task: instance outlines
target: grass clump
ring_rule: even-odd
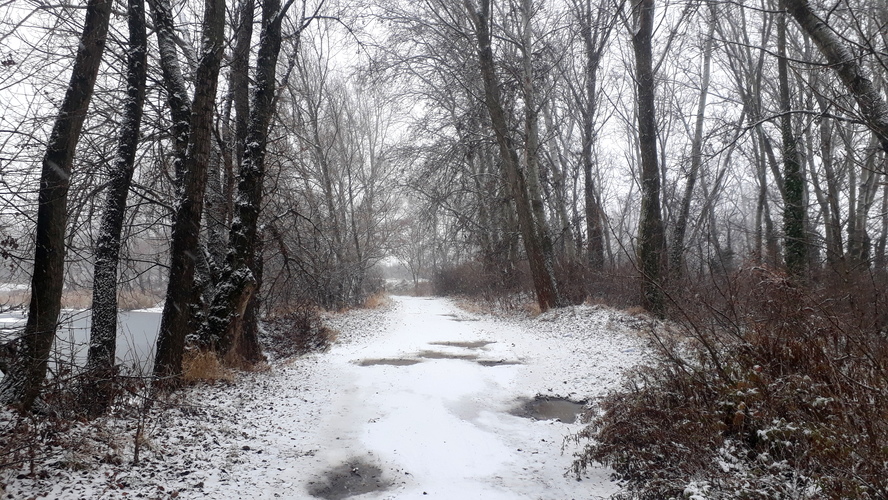
[[[234,373],[231,369],[227,368],[219,357],[215,352],[196,349],[186,350],[182,363],[182,380],[186,383],[193,383],[204,382],[213,383],[219,381],[230,382],[234,382]]]

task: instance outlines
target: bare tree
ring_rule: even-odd
[[[69,84],[52,132],[43,160],[39,193],[34,262],[28,318],[16,357],[9,373],[0,383],[0,403],[17,405],[22,411],[29,411],[38,397],[47,369],[48,358],[54,337],[60,312],[63,286],[68,192],[76,147],[93,93],[106,42],[111,10],[111,0],[90,0],[87,4],[85,21]]]
[[[117,148],[117,156],[109,167],[109,180],[96,249],[94,274],[92,320],[87,365],[88,382],[83,391],[83,400],[93,414],[103,411],[110,401],[111,393],[107,381],[113,370],[116,344],[118,307],[117,293],[118,265],[120,258],[121,235],[125,216],[127,199],[133,175],[146,89],[147,67],[147,42],[144,0],[128,0],[129,44],[127,54],[127,90]]]
[[[654,314],[662,314],[664,307],[662,285],[664,259],[666,250],[660,202],[660,172],[658,164],[657,141],[657,124],[655,110],[655,83],[653,63],[652,45],[655,10],[654,0],[638,0],[633,6],[633,16],[635,24],[632,35],[632,40],[635,56],[635,80],[637,99],[638,138],[641,157],[641,180],[642,194],[638,244],[638,263],[641,274],[643,305]]]
[[[474,26],[477,45],[477,54],[484,87],[485,102],[500,151],[500,158],[516,209],[518,221],[531,271],[539,307],[544,311],[552,307],[561,307],[565,304],[558,290],[553,268],[553,247],[545,221],[540,219],[541,203],[538,192],[531,191],[530,187],[539,181],[528,182],[528,177],[537,174],[530,166],[535,162],[527,162],[527,170],[521,170],[516,141],[512,138],[500,90],[500,84],[496,72],[492,46],[492,39],[490,19],[491,12],[489,0],[482,0],[477,8],[471,0],[465,0],[465,6]],[[535,143],[527,143],[524,152],[531,159],[538,154]]]
[[[266,150],[268,139],[268,132],[274,113],[277,63],[282,41],[281,26],[287,11],[295,0],[288,0],[282,7],[279,0],[264,0],[262,4],[263,24],[257,61],[256,84],[253,93],[242,161],[240,165],[234,218],[229,235],[229,249],[224,270],[216,291],[202,338],[211,339],[219,353],[227,354],[231,348],[239,346],[243,339],[245,311],[258,286],[257,267],[261,258],[261,253],[257,254],[255,245],[258,235],[258,227],[264,184]],[[306,17],[303,11],[299,29],[300,33],[313,16]],[[254,314],[252,321],[258,320]]]
[[[176,377],[180,375],[186,337],[190,330],[191,320],[192,287],[194,279],[196,262],[201,252],[199,241],[200,226],[210,153],[215,100],[224,43],[225,0],[206,0],[204,7],[202,54],[197,68],[185,159],[182,170],[182,188],[174,218],[170,248],[170,274],[156,352],[154,375],[160,378]]]

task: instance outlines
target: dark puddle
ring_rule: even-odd
[[[479,365],[487,367],[500,366],[520,365],[524,363],[518,361],[496,360],[480,360],[476,361]]]
[[[556,397],[548,397],[539,395],[530,400],[524,400],[516,407],[509,412],[513,415],[538,420],[551,420],[556,419],[562,422],[569,423],[574,423],[585,408],[585,402],[575,402],[567,399]]]
[[[429,351],[428,350],[419,352],[416,356],[427,359],[446,359],[469,360],[473,360],[477,359],[477,355],[471,354],[455,354],[447,353],[436,351]]]
[[[437,342],[430,342],[429,345],[436,345],[443,346],[458,347],[472,349],[477,349],[482,348],[488,345],[495,343],[494,341],[441,341]]]
[[[391,366],[410,366],[421,362],[421,360],[415,359],[393,358],[379,358],[377,359],[364,359],[357,362],[356,364],[363,367],[370,366],[386,365]]]
[[[446,317],[449,319],[453,321],[460,322],[473,322],[478,321],[480,320],[476,319],[461,317],[455,314],[450,313],[448,314],[442,314],[440,315]]]
[[[308,491],[311,496],[328,500],[338,500],[373,492],[385,490],[392,486],[391,482],[382,478],[382,469],[359,458],[354,458],[326,472],[321,482],[308,486]]]

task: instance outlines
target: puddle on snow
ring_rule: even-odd
[[[477,349],[482,348],[488,345],[495,343],[494,341],[488,341],[480,340],[478,341],[445,341],[431,342],[428,344],[432,345],[467,348],[470,349]]]
[[[308,491],[311,496],[328,500],[338,500],[373,492],[385,490],[391,487],[392,483],[382,477],[382,469],[359,458],[354,458],[326,472],[322,481],[309,486]]]
[[[509,360],[477,360],[476,362],[480,365],[485,367],[502,366],[520,365],[524,363],[519,361]]]
[[[439,315],[447,318],[452,321],[461,322],[474,322],[479,321],[478,319],[468,318],[459,316],[451,313],[441,314]]]
[[[585,406],[585,402],[576,402],[563,398],[537,395],[535,398],[528,400],[521,400],[520,404],[508,412],[516,416],[535,419],[536,420],[551,420],[556,419],[562,422],[569,423],[574,423],[583,411]]]
[[[355,363],[362,367],[371,366],[377,366],[381,365],[396,366],[410,366],[421,362],[421,360],[416,359],[394,358],[375,358],[371,359],[363,359]]]
[[[475,360],[479,356],[472,354],[455,354],[436,351],[425,350],[418,353],[417,356],[422,358],[431,359],[445,359],[468,360]]]

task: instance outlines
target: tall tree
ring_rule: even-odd
[[[191,318],[192,288],[198,256],[202,253],[199,242],[200,226],[210,153],[215,100],[224,43],[225,0],[205,0],[204,6],[202,54],[197,68],[192,102],[186,153],[182,170],[182,187],[173,221],[170,249],[170,271],[165,303],[158,337],[154,369],[155,376],[162,379],[180,376],[186,337],[190,330]]]
[[[783,215],[784,235],[784,260],[788,271],[794,275],[806,275],[808,264],[808,246],[805,231],[804,177],[798,150],[798,141],[793,131],[792,116],[792,104],[788,71],[788,61],[786,47],[786,16],[779,12],[777,23],[778,78],[780,109],[780,126],[783,148],[783,185],[784,211]]]
[[[641,211],[639,223],[638,250],[638,264],[641,274],[643,306],[656,315],[662,314],[664,309],[664,300],[662,288],[662,271],[666,249],[660,202],[661,187],[657,148],[657,126],[655,104],[655,84],[652,49],[655,12],[655,0],[638,0],[633,6],[634,27],[632,35],[632,41],[635,57],[635,74],[638,138],[641,162]]]
[[[584,201],[587,235],[587,259],[590,269],[602,269],[605,259],[604,214],[595,183],[595,168],[594,149],[596,145],[596,122],[599,101],[598,72],[617,17],[616,12],[612,12],[600,5],[593,9],[593,0],[574,0],[575,14],[578,20],[584,49],[584,91],[577,98],[581,105],[582,127],[582,158],[584,181]]]
[[[707,29],[704,34],[700,88],[697,105],[697,111],[691,148],[691,165],[687,174],[684,194],[682,198],[674,228],[670,251],[670,272],[675,276],[681,276],[684,270],[685,235],[687,228],[691,202],[696,184],[703,161],[703,144],[706,106],[709,92],[711,62],[712,58],[713,42],[716,20],[716,7],[711,3],[708,10]]]
[[[500,89],[500,83],[496,73],[492,45],[490,0],[481,0],[477,8],[472,0],[464,0],[464,4],[474,27],[477,45],[477,55],[483,82],[485,101],[500,152],[500,158],[516,209],[517,217],[529,264],[539,307],[543,311],[553,307],[561,307],[565,304],[558,290],[553,268],[553,245],[545,221],[536,216],[535,204],[542,201],[531,198],[527,176],[536,175],[529,167],[533,162],[527,162],[527,170],[521,169],[517,144],[512,137]],[[526,144],[526,156],[539,154],[531,149],[531,144]]]
[[[117,277],[121,243],[121,235],[126,212],[127,198],[133,176],[145,95],[147,68],[147,42],[144,0],[128,0],[128,10],[129,45],[127,52],[127,89],[115,160],[109,167],[109,179],[96,248],[94,274],[92,318],[87,364],[87,384],[83,390],[84,402],[94,414],[103,411],[109,402],[111,395],[108,379],[114,366],[118,315],[117,286]]]
[[[43,160],[38,197],[36,240],[28,317],[17,354],[9,373],[0,383],[0,404],[13,404],[23,411],[29,411],[37,398],[47,370],[48,360],[60,313],[65,261],[65,233],[67,218],[67,201],[75,151],[92,97],[106,42],[112,4],[112,0],[88,0],[84,25],[69,84],[54,125]]]
[[[229,236],[229,249],[223,274],[214,296],[205,330],[201,337],[212,341],[218,351],[224,354],[240,343],[243,336],[245,312],[258,287],[258,268],[261,255],[256,253],[256,243],[258,235],[258,224],[262,200],[266,150],[269,129],[274,113],[277,63],[282,41],[282,22],[294,0],[288,0],[282,8],[280,0],[263,0],[262,7],[263,24],[257,61],[256,82],[252,98],[243,156],[239,170],[235,213]],[[307,20],[303,19],[300,31],[306,26]],[[257,321],[256,315],[251,315],[252,321]]]

